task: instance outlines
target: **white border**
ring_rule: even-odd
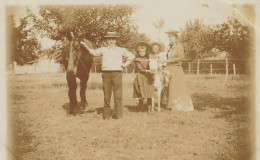
[[[38,0],[39,1],[31,0],[1,0],[0,3],[0,44],[1,54],[0,63],[0,99],[1,104],[0,107],[0,140],[1,144],[0,151],[0,159],[2,160],[6,159],[6,122],[6,117],[7,119],[6,112],[6,82],[5,59],[6,61],[5,54],[5,41],[6,35],[5,37],[6,32],[5,21],[5,7],[8,5],[34,5],[39,4],[37,5],[44,4],[67,4],[65,5],[74,4],[74,5],[81,4],[137,4],[158,3],[158,0],[129,0],[125,1],[119,0],[87,0],[83,1],[77,0],[44,0],[46,1]],[[256,47],[255,61],[256,59],[255,72],[255,78],[256,85],[255,83],[256,91],[256,106],[255,110],[256,118],[256,142],[257,148],[256,159],[260,159],[260,115],[260,106],[259,108],[260,100],[260,59],[259,47],[260,41],[260,33],[256,30],[256,39],[255,43]],[[260,31],[260,18],[259,20],[260,14],[260,0],[218,0],[218,2],[229,3],[248,3],[255,4],[256,18],[255,27]],[[161,0],[160,3],[176,3],[179,1],[171,0]],[[203,0],[206,2],[209,2],[209,0]],[[204,1],[198,1],[199,2]]]

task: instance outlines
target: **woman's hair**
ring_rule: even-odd
[[[143,45],[139,45],[136,47],[137,53],[137,57],[141,57],[139,53],[140,50],[145,50],[145,54],[146,53],[144,57],[148,58],[148,56],[147,47]]]

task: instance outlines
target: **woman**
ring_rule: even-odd
[[[175,109],[185,111],[190,111],[194,110],[190,95],[186,87],[184,73],[182,67],[182,62],[185,58],[183,46],[179,43],[178,38],[178,31],[171,30],[167,32],[170,43],[170,46],[167,53],[168,58],[167,62],[168,68],[172,75],[172,78],[170,79],[169,86],[168,105],[166,109],[171,110]]]

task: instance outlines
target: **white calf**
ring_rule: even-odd
[[[158,59],[149,59],[149,66],[151,71],[154,75],[154,87],[156,88],[157,92],[158,110],[159,112],[161,109],[161,94],[164,87],[168,86],[169,80],[170,79],[172,75],[171,74],[167,69],[165,65],[162,65],[162,61],[161,63]],[[152,98],[152,106],[148,108],[148,113],[149,113],[154,110],[154,106],[155,106],[154,102],[154,98]]]

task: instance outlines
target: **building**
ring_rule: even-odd
[[[14,61],[13,64],[13,73],[16,74],[33,74],[50,73],[59,73],[61,70],[61,66],[58,62],[57,64],[54,59],[50,59],[46,56],[37,60],[29,62],[21,66],[19,65]]]

